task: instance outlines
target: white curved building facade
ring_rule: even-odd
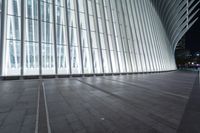
[[[174,54],[175,47],[178,42],[194,23],[197,19],[194,18],[198,10],[195,13],[195,7],[200,3],[193,0],[114,0],[0,0],[0,7],[1,25],[0,30],[1,34],[0,41],[0,76],[19,76],[42,75],[65,75],[88,74],[101,74],[124,73],[153,72],[168,71],[176,69]]]

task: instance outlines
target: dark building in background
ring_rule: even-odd
[[[186,44],[186,49],[190,50],[192,54],[193,53],[200,51],[200,20],[198,19],[197,21],[186,34],[185,36]],[[196,10],[199,10],[200,9],[200,5],[199,4],[196,8]],[[200,17],[200,12],[199,12],[195,15],[198,17]],[[195,0],[195,2],[197,2],[200,0]]]

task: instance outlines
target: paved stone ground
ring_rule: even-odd
[[[0,133],[33,133],[35,129],[36,114],[37,106],[37,89],[39,86],[39,82],[37,81],[4,81],[0,83]]]
[[[44,120],[48,125],[44,127],[50,130],[45,130],[44,133],[51,131],[51,133],[174,133],[179,129],[186,126],[190,116],[186,115],[188,109],[192,103],[191,100],[196,89],[195,82],[198,73],[188,72],[168,72],[166,73],[143,74],[135,75],[109,76],[99,77],[72,78],[68,79],[51,79],[42,81],[36,80],[12,81],[4,81],[0,82],[0,133],[40,133],[40,122]],[[198,129],[193,132],[187,132],[190,133],[196,133],[200,132]],[[38,128],[37,132],[34,131]],[[194,106],[199,104],[193,104]]]
[[[190,96],[190,99],[189,99],[184,112],[181,122],[177,131],[177,133],[195,133],[200,132],[200,125],[199,127],[200,123],[200,86],[199,82],[200,84],[199,76],[196,80]]]

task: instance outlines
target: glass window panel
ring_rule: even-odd
[[[130,58],[130,54],[126,52],[125,51],[125,56],[127,69],[127,72],[131,72],[131,67]]]
[[[134,53],[130,53],[130,55],[132,59],[131,63],[133,68],[133,72],[137,72],[137,64],[136,66],[137,63],[135,59],[135,55],[136,56]]]
[[[74,28],[69,27],[69,39],[70,45],[77,46],[78,46],[77,39],[77,30],[78,29]]]
[[[87,37],[87,32],[88,31],[84,30],[79,31],[81,32],[81,43],[82,47],[89,47]]]
[[[102,33],[103,33],[103,29],[101,19],[98,19],[99,32]]]
[[[75,10],[73,9],[75,9],[74,6],[74,0],[67,0],[67,8]]]
[[[107,29],[107,34],[111,34],[110,27],[110,22],[108,21],[106,21]]]
[[[81,13],[79,13],[80,21],[80,28],[82,29],[86,29],[86,25],[85,14]]]
[[[57,6],[64,6],[65,2],[65,0],[56,0],[56,2],[55,2]]]
[[[107,0],[103,0],[104,6],[107,7],[108,3],[108,1]]]
[[[52,0],[41,0],[47,3],[52,3]]]
[[[131,40],[128,40],[128,47],[130,52],[134,52],[134,46],[133,48],[134,45]]]
[[[98,49],[93,49],[93,53],[94,61],[93,60],[94,65],[94,69],[95,73],[102,73],[102,65],[100,55],[100,50]]]
[[[92,47],[95,48],[99,48],[97,44],[96,33],[95,32],[91,32],[91,39]]]
[[[137,66],[138,72],[141,72],[142,70],[142,64],[140,63],[142,63],[140,59],[140,55],[136,53]]]
[[[0,34],[1,36],[1,11],[0,13]],[[0,36],[0,41],[1,41],[1,37]]]
[[[97,16],[100,17],[101,17],[101,13],[100,6],[101,5],[97,4]]]
[[[48,75],[49,74],[55,74],[55,56],[54,49],[54,45],[50,44],[48,44],[42,43],[42,74]]]
[[[33,20],[29,19],[26,19],[25,22],[26,27],[25,30],[26,30],[25,35],[25,40],[27,41],[31,41],[38,42],[38,34],[39,36],[38,29],[38,21]]]
[[[61,45],[57,45],[57,62],[58,74],[69,74],[69,63],[68,50],[68,46]]]
[[[8,13],[10,15],[21,16],[21,0],[8,0],[8,10],[9,8]]]
[[[127,37],[127,38],[129,41],[132,37],[131,34],[130,27],[126,26],[127,35],[126,33]]]
[[[118,67],[117,60],[117,56],[115,51],[110,51],[111,57],[111,59],[113,70],[114,73],[119,72]]]
[[[24,49],[24,75],[38,75],[39,73],[39,44],[37,43],[29,42],[25,42]]]
[[[67,33],[66,26],[62,26],[58,25],[56,27],[56,40],[57,44],[62,44],[67,45],[66,35],[67,37],[66,33],[67,35],[66,31]]]
[[[26,3],[25,7],[26,15],[27,18],[32,18],[37,19],[38,17],[38,0],[26,0],[25,3]]]
[[[121,44],[119,39],[121,38],[117,37],[115,39],[116,41],[117,51],[123,51],[122,46],[119,44]]]
[[[105,73],[109,73],[110,71],[108,60],[107,51],[106,50],[102,50],[103,62],[104,71]]]
[[[124,50],[126,52],[128,52],[128,47],[126,42],[126,38],[124,37],[122,38]]]
[[[119,62],[120,68],[120,72],[125,72],[125,64],[123,52],[118,52]]]
[[[79,47],[72,47],[70,48],[71,54],[71,64],[72,74],[81,74],[82,70],[81,69],[81,65],[80,52]]]
[[[43,2],[41,2],[41,20],[47,22],[53,22],[53,8],[52,4],[47,3]]]
[[[71,10],[68,10],[68,25],[71,27],[77,27],[76,22],[76,20],[75,11]]]
[[[116,25],[117,27],[117,24],[115,23],[113,23],[114,31],[115,36],[118,36],[117,29]]]
[[[89,16],[90,29],[91,31],[95,31],[94,18],[93,16]]]
[[[7,39],[14,39],[21,40],[21,21],[20,17],[18,17],[8,16],[7,19]]]
[[[100,34],[101,47],[101,49],[106,49],[105,43],[104,34]]]
[[[7,40],[6,43],[6,48],[7,50],[4,56],[4,64],[3,69],[4,67],[3,75],[10,76],[20,75],[21,71],[21,41]]]
[[[88,74],[86,73],[92,73],[93,72],[92,69],[92,63],[90,49],[88,48],[82,48],[83,60],[83,65],[84,73]]]
[[[93,14],[92,1],[90,0],[88,0],[88,7],[89,15],[93,15]]]
[[[115,13],[117,13],[115,11],[117,10],[112,9],[112,19],[113,23],[116,23]],[[111,3],[111,5],[112,5],[112,4]]]
[[[66,16],[65,9],[62,7],[56,6],[56,22],[57,24],[66,25]]]
[[[53,24],[49,23],[42,22],[41,25],[41,36],[42,42],[47,43],[53,43]]]
[[[110,50],[114,50],[114,47],[112,41],[112,36],[110,35],[108,35],[109,46]]]
[[[80,12],[84,12],[84,2],[86,1],[82,0],[78,0],[78,11]]]
[[[108,14],[108,10],[107,6],[104,7],[105,11],[105,19],[108,20],[109,20]],[[106,5],[107,5],[107,4],[106,3]]]
[[[96,0],[96,3],[99,4],[100,3],[99,0]]]
[[[0,13],[2,9],[2,0],[0,0]]]

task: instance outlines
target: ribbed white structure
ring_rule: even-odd
[[[193,0],[0,0],[1,4],[0,10],[1,22],[0,67],[0,75],[5,76],[49,75],[63,75],[86,74],[133,73],[142,72],[156,72],[174,70],[176,69],[174,54],[175,48],[178,42],[182,37],[196,21],[195,16],[198,11],[194,11],[195,7],[200,3]]]

